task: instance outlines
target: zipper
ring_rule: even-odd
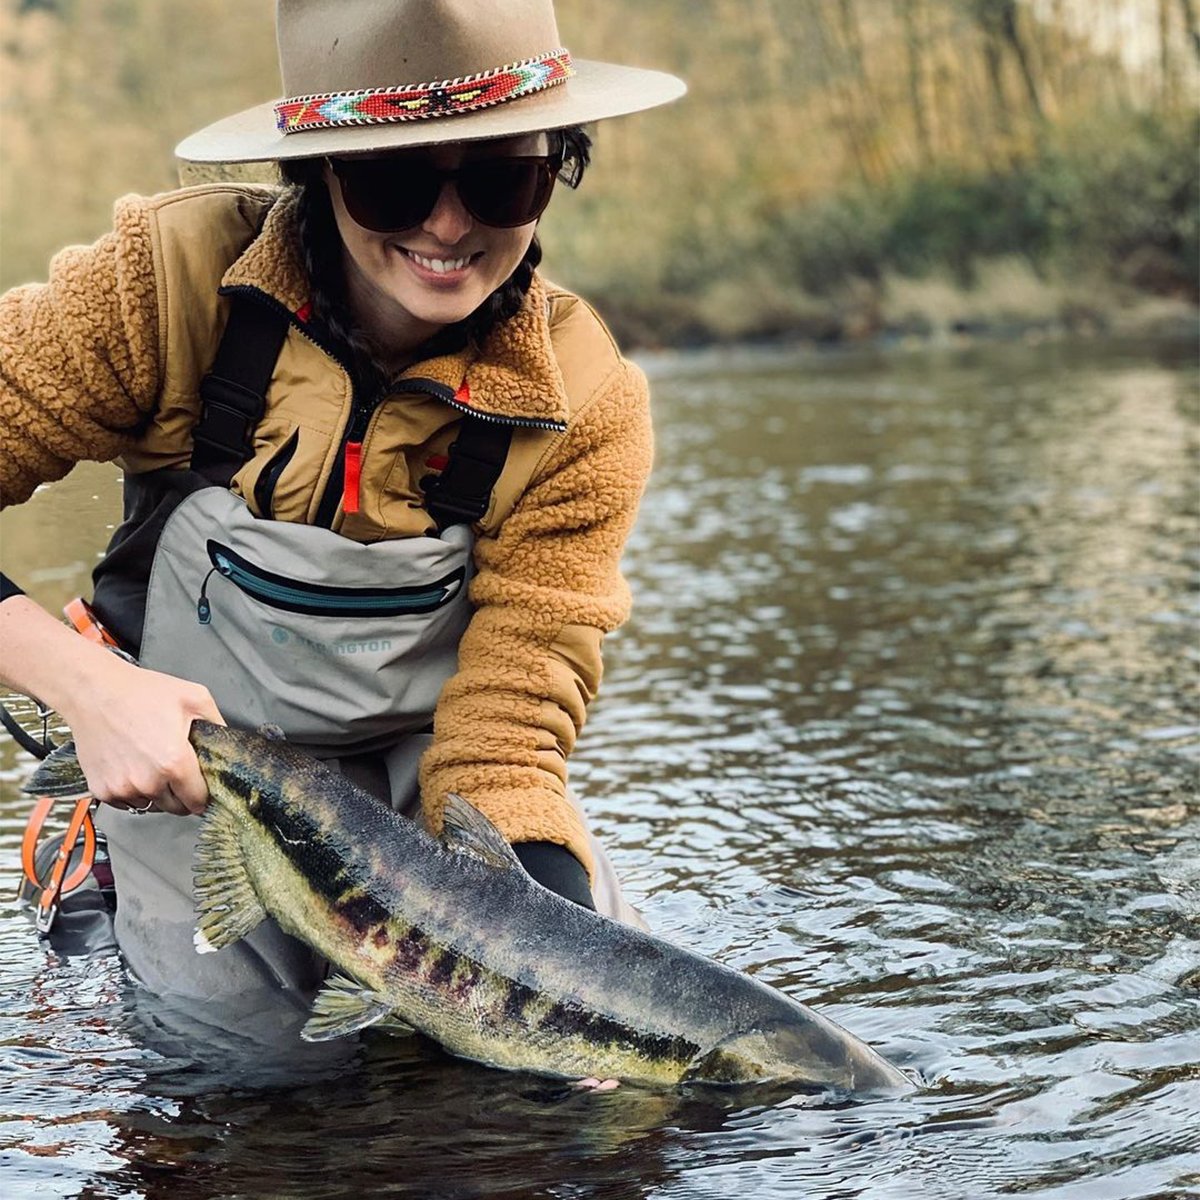
[[[560,432],[567,428],[566,423],[547,420],[507,417],[483,413],[462,402],[450,387],[435,380],[419,377],[397,380],[396,391],[383,392],[364,404],[356,401],[316,515],[315,524],[331,528],[341,501],[344,513],[359,511],[358,472],[361,467],[362,448],[372,418],[379,407],[389,396],[415,393],[430,396],[473,418],[518,427]],[[347,473],[348,463],[352,471]]]
[[[339,502],[343,503],[343,511],[359,512],[359,480],[362,446],[372,418],[389,393],[381,392],[368,400],[363,400],[352,377],[354,394],[350,419],[347,424],[313,523],[330,529],[335,519]],[[441,388],[435,381],[415,380],[406,382],[428,384],[434,388]],[[351,466],[352,479],[347,473],[348,461]],[[353,488],[353,497],[349,493],[348,482]],[[422,391],[422,387],[414,387],[407,390]],[[441,398],[437,390],[429,393]]]
[[[322,616],[349,617],[390,617],[431,612],[441,607],[460,591],[465,579],[465,567],[460,567],[432,583],[407,587],[373,588],[340,587],[308,583],[281,575],[258,566],[228,547],[210,539],[205,545],[213,568],[205,575],[197,605],[197,619],[202,626],[211,623],[212,609],[207,594],[208,582],[214,572],[229,580],[245,594],[271,607],[291,612]]]
[[[476,419],[492,423],[506,424],[518,428],[529,428],[555,432],[565,432],[568,427],[565,422],[543,419],[509,417],[482,412],[461,401],[456,393],[451,393],[449,388],[444,388],[445,395],[440,396],[447,404],[459,411]]]
[[[284,470],[293,458],[298,447],[299,431],[296,430],[275,455],[261,473],[254,487],[255,504],[261,517],[269,519],[273,517],[273,497],[278,481]]]
[[[270,306],[286,314],[291,325],[308,341],[319,349],[339,365],[354,384],[350,365],[331,344],[315,336],[310,327],[300,320],[296,313],[289,309],[279,300],[258,288],[242,284],[218,287],[218,295],[228,296],[237,294],[248,296],[256,301]]]

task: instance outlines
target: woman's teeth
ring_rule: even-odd
[[[465,268],[471,261],[470,256],[457,259],[442,259],[428,258],[409,250],[405,251],[413,260],[426,269],[434,272],[443,274]]]

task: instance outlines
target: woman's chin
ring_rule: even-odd
[[[478,288],[463,287],[449,288],[414,287],[410,281],[406,281],[406,286],[384,288],[386,296],[411,320],[425,325],[442,326],[453,324],[469,316],[486,297],[478,294]]]

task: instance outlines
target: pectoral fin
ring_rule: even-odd
[[[209,803],[197,842],[193,868],[194,886],[197,909],[197,926],[193,942],[198,953],[212,953],[245,936],[264,920],[267,914],[254,889],[245,867],[238,841],[235,816],[218,803]]]
[[[313,1002],[312,1015],[301,1031],[302,1039],[309,1041],[324,1041],[351,1034],[392,1016],[392,1006],[385,998],[344,975],[335,975],[328,980]]]
[[[449,848],[462,853],[471,854],[496,867],[507,868],[521,865],[512,847],[490,820],[473,805],[457,794],[452,793],[446,796],[441,841]]]

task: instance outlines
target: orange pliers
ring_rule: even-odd
[[[96,831],[90,812],[96,802],[88,793],[73,798],[73,808],[66,834],[46,879],[39,878],[36,856],[38,840],[55,800],[62,797],[38,796],[28,821],[22,843],[21,858],[24,876],[36,899],[35,925],[40,934],[48,934],[57,917],[62,896],[78,888],[88,877],[94,864],[96,851]],[[70,865],[82,837],[79,860],[72,871]]]
[[[22,866],[28,889],[22,888],[22,895],[36,898],[35,926],[42,935],[48,933],[57,917],[62,896],[70,893],[84,883],[94,866],[96,851],[96,833],[91,812],[96,803],[87,792],[69,797],[38,796],[26,826],[21,852]],[[74,805],[65,837],[46,878],[39,877],[37,858],[37,844],[55,799],[70,799]],[[64,607],[64,613],[71,625],[83,636],[114,651],[133,662],[98,619],[88,603],[81,598],[75,598]],[[74,869],[69,866],[80,848],[79,860]]]

